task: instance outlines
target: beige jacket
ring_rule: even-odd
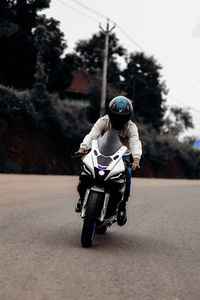
[[[141,142],[139,139],[138,131],[137,127],[132,121],[128,121],[128,122],[126,126],[123,130],[117,131],[118,134],[123,145],[127,146],[127,152],[123,155],[128,155],[132,153],[134,159],[135,158],[139,158],[140,160],[142,153],[142,147]],[[110,131],[112,128],[108,114],[103,117],[98,119],[89,133],[85,137],[83,141],[80,146],[80,147],[85,149],[86,150],[90,149],[91,148],[92,140],[96,139],[101,136],[107,131]]]

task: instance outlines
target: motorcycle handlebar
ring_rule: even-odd
[[[128,160],[124,159],[123,160],[125,163],[127,167],[132,168],[132,162],[131,164]]]
[[[74,154],[69,157],[73,159],[76,158],[81,158],[86,155],[86,154],[90,152],[90,150],[86,150],[83,154],[77,154],[79,155]]]
[[[132,175],[138,174],[140,170],[140,169],[137,168],[137,169],[133,171],[132,168],[132,162],[131,164],[128,160],[124,159],[123,160],[128,168],[131,168],[131,171]]]
[[[77,154],[79,155],[74,154],[69,157],[73,159],[76,158],[81,158],[85,155],[91,151],[89,150],[86,151],[82,154]],[[128,160],[124,159],[123,160],[125,163],[127,167],[131,168],[132,166],[132,165]]]

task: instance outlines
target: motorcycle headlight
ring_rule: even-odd
[[[105,171],[101,170],[97,173],[101,176],[104,176],[105,175]]]

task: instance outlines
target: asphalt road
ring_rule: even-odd
[[[92,249],[82,249],[80,241],[82,222],[78,214],[74,214],[74,204],[78,196],[76,191],[77,177],[63,176],[0,175],[0,300],[39,300],[92,299],[99,300],[126,299],[137,300],[141,299],[150,300],[200,300],[200,181],[139,179],[134,180],[131,198],[128,205],[128,222],[123,228],[114,224],[104,236],[96,235]]]

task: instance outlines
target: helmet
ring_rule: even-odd
[[[123,96],[117,96],[110,101],[109,106],[109,117],[113,128],[117,130],[122,130],[127,122],[130,120],[133,110],[133,106],[131,101],[127,98]]]

